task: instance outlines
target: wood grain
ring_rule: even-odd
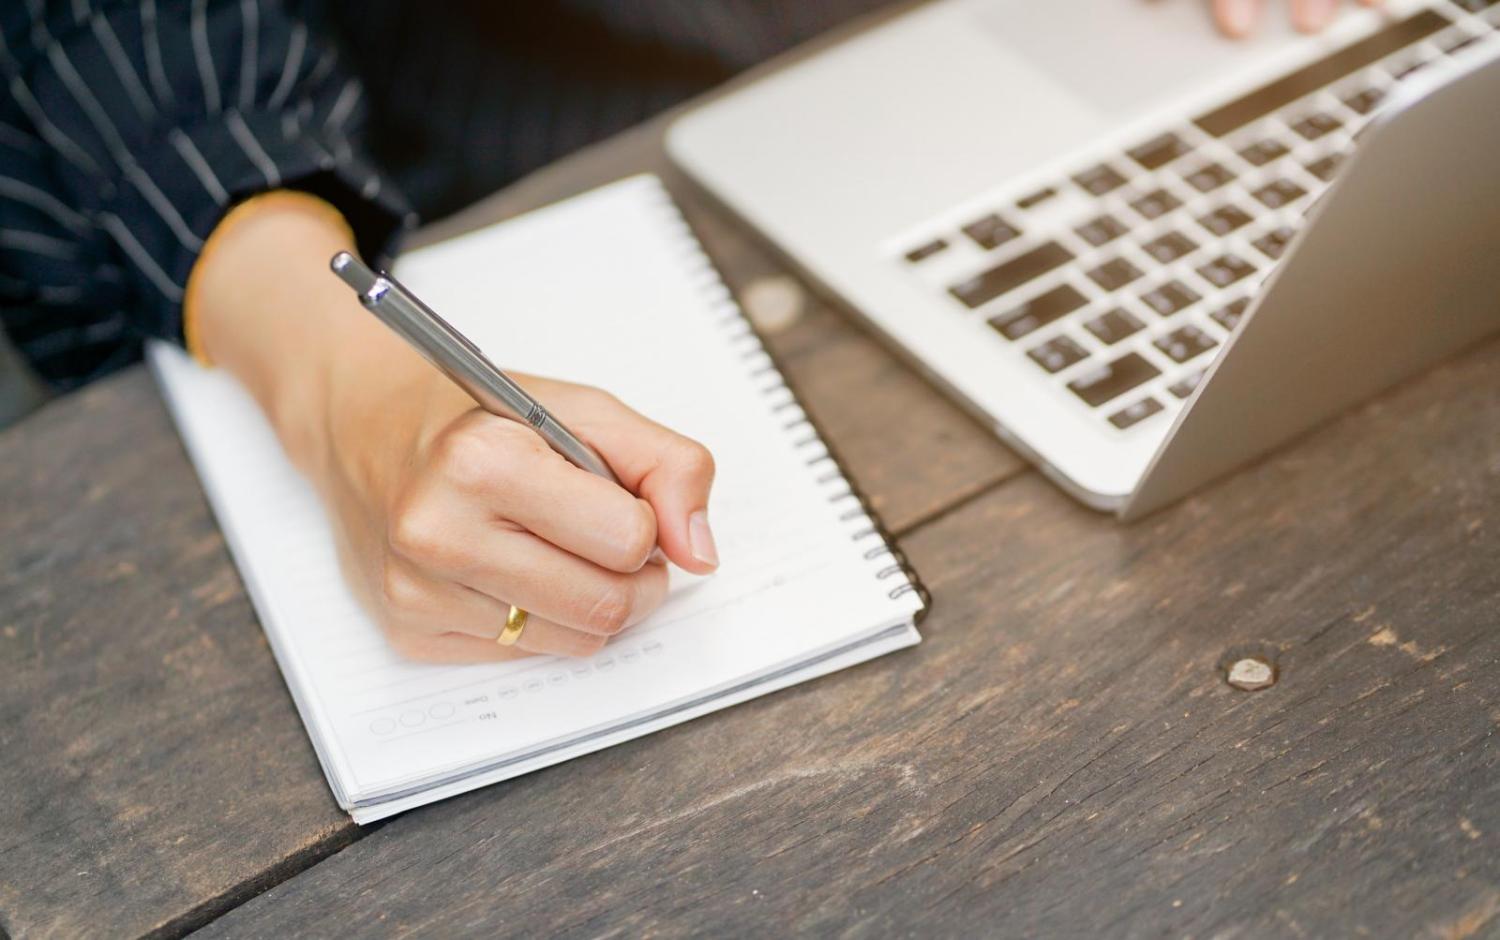
[[[0,926],[18,937],[179,932],[197,925],[347,843],[360,834],[334,804],[190,467],[147,374],[139,368],[50,406],[0,436],[0,752]],[[792,327],[767,339],[854,476],[893,527],[908,528],[1020,470],[1022,463],[825,304],[814,301]],[[562,163],[422,237],[427,240],[515,214],[612,179],[661,166],[659,121]],[[734,286],[780,271],[763,252],[686,192],[686,209]]]
[[[16,937],[138,934],[193,926],[349,840],[355,829],[335,805],[216,528],[149,376],[138,368],[52,404],[0,437],[0,868],[0,928]]]
[[[1500,383],[1500,343],[1493,343],[1322,429],[1306,441],[1188,502],[1128,529],[1078,507],[1030,473],[915,531],[905,546],[938,598],[923,646],[621,747],[407,815],[210,925],[208,935],[308,933],[561,935],[724,934],[1254,936],[1470,936],[1500,932]],[[1223,681],[1222,666],[1247,650],[1276,660],[1280,681],[1261,693],[1236,692]]]

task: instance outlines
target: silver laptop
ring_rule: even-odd
[[[778,246],[800,270],[853,307],[881,335],[1075,497],[1130,519],[1160,507],[1500,326],[1500,3],[1495,0],[1390,0],[1382,10],[1351,10],[1321,36],[1301,36],[1284,27],[1240,43],[1211,34],[1203,2],[1125,0],[936,0],[745,85],[681,117],[669,131],[668,149],[678,165]]]

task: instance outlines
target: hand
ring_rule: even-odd
[[[709,573],[718,563],[704,513],[714,468],[706,449],[638,415],[612,397],[595,389],[517,375],[517,380],[598,449],[631,492],[567,463],[526,424],[490,415],[424,362],[390,358],[378,384],[339,368],[327,406],[329,445],[322,487],[345,537],[346,572],[401,653],[424,660],[486,660],[518,655],[494,642],[512,603],[531,612],[517,649],[528,652],[583,656],[597,652],[611,636],[647,617],[666,597],[668,578],[665,562],[651,557],[659,541],[665,556],[693,572]]]
[[[505,659],[535,653],[590,656],[614,634],[643,620],[666,596],[668,576],[662,555],[693,573],[709,573],[719,561],[705,514],[714,463],[703,447],[638,415],[612,397],[595,389],[524,376],[516,378],[599,452],[630,491],[576,468],[554,453],[528,425],[488,414],[365,311],[327,269],[327,258],[349,245],[337,226],[292,205],[237,218],[200,265],[200,337],[215,363],[235,373],[261,403],[291,457],[316,484],[331,512],[348,581],[400,653],[422,660],[457,662]],[[494,642],[513,603],[531,613],[518,645],[504,648]]]
[[[1249,35],[1254,29],[1261,15],[1266,0],[1212,0],[1214,15],[1221,30],[1228,35],[1236,38]],[[1344,0],[1289,0],[1293,22],[1297,29],[1306,32],[1316,32],[1326,26],[1334,18]],[[1358,0],[1364,6],[1377,6],[1383,0]]]

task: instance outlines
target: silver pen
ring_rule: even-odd
[[[490,413],[522,421],[530,425],[557,452],[577,466],[613,482],[619,482],[601,456],[558,421],[541,404],[491,362],[480,349],[386,273],[376,273],[351,254],[342,250],[331,259],[331,270],[358,293],[359,302],[407,342]]]

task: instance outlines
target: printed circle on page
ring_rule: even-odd
[[[388,717],[375,719],[370,725],[370,731],[377,735],[385,735],[394,731],[397,725],[395,720]]]
[[[441,720],[451,717],[455,711],[453,703],[443,702],[432,705],[428,712],[429,716],[434,719]]]
[[[518,694],[518,690],[512,686],[508,686],[502,688],[499,692],[499,697],[502,699],[508,699],[515,698]]]

